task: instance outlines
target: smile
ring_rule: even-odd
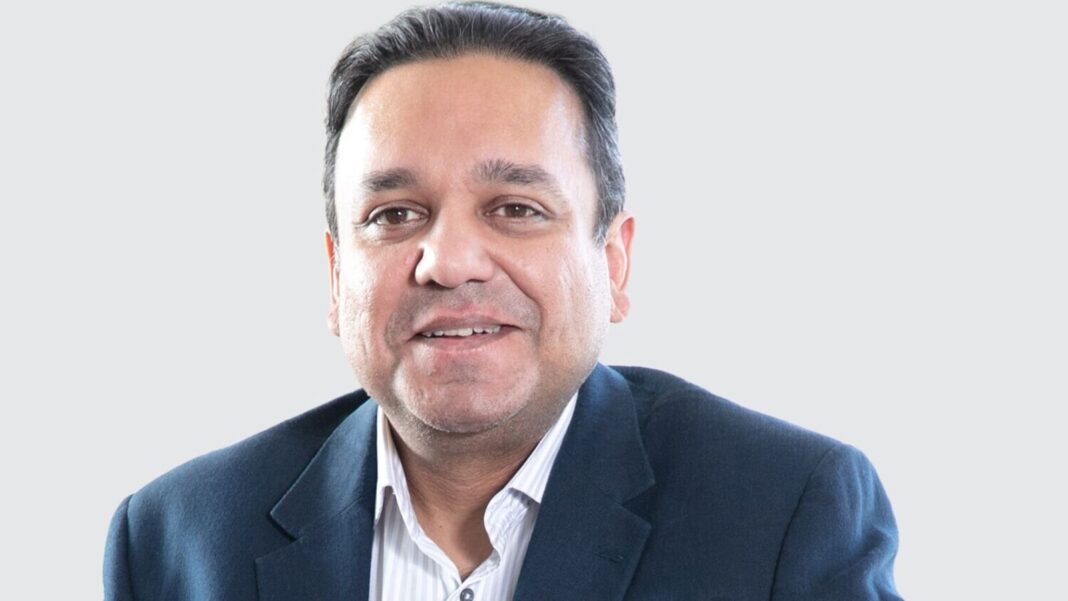
[[[500,331],[501,325],[494,325],[492,326],[478,326],[463,328],[443,330],[428,331],[419,333],[425,338],[448,337],[467,337],[480,334],[494,334]]]

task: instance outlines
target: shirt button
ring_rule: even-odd
[[[474,592],[470,588],[466,588],[461,591],[460,597],[461,601],[473,601],[474,597]]]

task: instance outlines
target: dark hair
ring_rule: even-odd
[[[323,184],[328,225],[336,240],[338,231],[334,186],[335,164],[339,138],[353,100],[369,79],[395,66],[425,59],[454,57],[471,52],[483,52],[542,64],[554,70],[576,93],[584,109],[584,138],[586,154],[597,183],[598,209],[594,238],[602,242],[612,220],[622,209],[624,202],[624,181],[615,120],[615,87],[609,63],[593,40],[572,27],[561,17],[492,2],[463,2],[407,10],[374,32],[360,36],[345,49],[331,75],[326,123],[327,137]]]

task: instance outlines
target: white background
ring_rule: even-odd
[[[740,403],[853,443],[872,458],[894,503],[901,532],[897,585],[908,599],[1037,599],[1059,594],[1065,557],[1063,404],[1068,401],[1065,203],[1068,199],[1068,25],[1062,3],[925,0],[872,3],[826,1],[633,6],[544,2],[599,40],[616,70],[630,209],[638,216],[630,320],[613,331],[604,360],[670,369]],[[403,5],[352,1],[272,8],[263,3],[37,3],[33,9],[5,9],[0,32],[2,111],[0,376],[4,599],[99,599],[103,542],[111,512],[124,496],[186,459],[234,442],[356,386],[325,322],[327,287],[320,188],[325,84],[332,62],[352,36],[380,25]]]

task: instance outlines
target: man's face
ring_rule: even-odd
[[[596,185],[584,153],[582,108],[576,95],[552,70],[540,65],[482,55],[466,55],[458,58],[427,60],[393,68],[372,79],[356,98],[339,141],[336,166],[337,240],[326,239],[331,266],[331,323],[361,384],[379,401],[394,426],[468,435],[507,425],[516,430],[541,428],[554,417],[594,366],[609,321],[622,320],[628,306],[623,291],[627,276],[633,219],[621,214],[612,224],[605,246],[594,242]]]

